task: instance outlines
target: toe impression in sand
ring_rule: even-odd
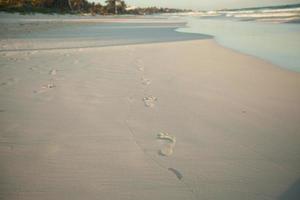
[[[157,101],[157,98],[153,96],[147,96],[149,97],[145,97],[143,98],[144,104],[146,107],[154,107],[154,102]]]

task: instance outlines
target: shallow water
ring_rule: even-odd
[[[220,44],[226,47],[251,55],[261,58],[287,69],[300,72],[300,24],[281,24],[267,23],[252,21],[240,21],[221,17],[208,19],[197,17],[186,17],[188,22],[187,27],[176,29],[180,32],[197,33],[213,35]]]
[[[169,22],[165,19],[166,22],[145,22],[136,23],[132,22],[114,23],[91,23],[87,22],[83,23],[72,23],[59,21],[46,24],[43,25],[44,22],[39,22],[40,18],[33,18],[29,20],[27,19],[20,22],[13,19],[1,20],[0,21],[7,29],[13,31],[4,31],[0,32],[0,39],[13,39],[29,41],[32,49],[36,48],[36,50],[49,49],[59,49],[64,48],[68,49],[73,48],[99,47],[106,46],[123,45],[144,43],[165,42],[190,40],[194,40],[211,38],[211,36],[201,34],[187,33],[180,33],[174,30],[179,27],[184,26],[183,22]],[[23,49],[19,48],[18,50],[28,50],[28,48],[22,46]],[[15,50],[17,49],[4,49],[7,50]]]

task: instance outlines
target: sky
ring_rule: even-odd
[[[280,5],[285,4],[300,3],[300,0],[125,0],[125,1],[127,5],[131,5],[143,7],[153,6],[162,7],[179,8],[183,9],[206,10],[210,10],[228,8],[233,8],[254,7],[261,6]],[[88,0],[91,1],[103,3],[106,1],[104,0]]]

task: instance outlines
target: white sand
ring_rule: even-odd
[[[65,50],[45,51],[1,52],[0,85],[0,199],[110,199],[114,200],[179,199],[278,199],[300,176],[300,74],[283,70],[265,62],[218,46],[213,40],[195,41]],[[164,143],[156,138],[159,132],[165,132],[176,137],[176,144],[170,156],[161,156],[159,151]],[[151,106],[144,105],[145,96],[150,102]]]

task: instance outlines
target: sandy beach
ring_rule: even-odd
[[[73,38],[67,40],[70,48],[63,49],[59,40],[46,41],[47,47],[43,49],[45,38],[1,38],[0,69],[0,199],[8,200],[59,199],[148,200],[159,199],[199,199],[203,200],[220,199],[281,199],[296,199],[299,193],[300,159],[300,73],[285,70],[259,59],[222,47],[212,39],[207,38],[197,39],[194,35],[181,39],[174,35],[174,41],[143,42],[139,44],[113,43],[108,42],[105,46],[82,47],[83,42]],[[102,40],[96,44],[103,44]]]

